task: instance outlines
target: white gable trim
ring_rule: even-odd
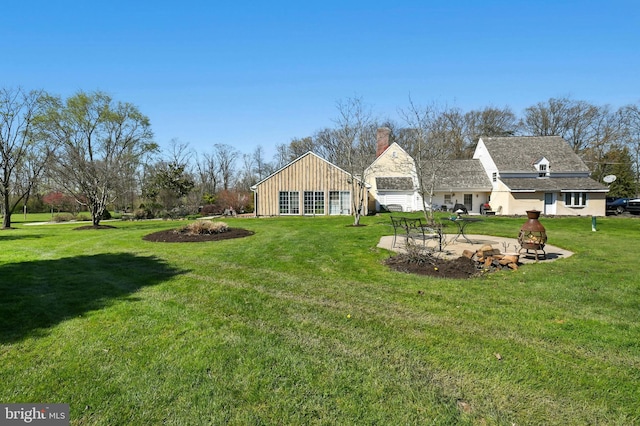
[[[279,169],[249,188],[253,191],[255,191],[259,185],[273,177],[292,165],[306,157],[311,155],[324,162],[336,169],[357,180],[358,181],[362,181],[360,178],[356,177],[320,156],[309,150],[308,152],[300,156]],[[370,188],[370,185],[365,183],[366,188]]]

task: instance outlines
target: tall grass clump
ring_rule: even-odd
[[[196,221],[176,229],[176,233],[186,234],[191,235],[200,235],[217,234],[225,232],[229,229],[228,225],[224,222],[215,222],[204,220],[196,220]]]

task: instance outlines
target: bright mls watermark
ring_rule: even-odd
[[[42,426],[69,426],[69,404],[55,404],[26,403],[22,404],[0,404],[0,426],[11,425],[19,425],[30,424]]]

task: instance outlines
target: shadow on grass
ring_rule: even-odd
[[[7,233],[6,230],[1,230],[0,233],[0,241],[22,240],[27,239],[38,239],[43,237],[41,235],[29,234],[16,235],[16,234]]]
[[[0,332],[0,343],[8,343],[20,340],[30,335],[42,333],[47,329],[65,320],[109,305],[115,300],[122,299],[144,287],[158,284],[174,276],[185,272],[172,267],[157,257],[143,257],[125,253],[118,254],[104,254],[9,264],[0,266]]]

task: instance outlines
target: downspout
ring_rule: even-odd
[[[257,195],[256,186],[253,186],[249,188],[253,191],[254,203],[254,217],[257,218],[258,216],[258,199]]]

